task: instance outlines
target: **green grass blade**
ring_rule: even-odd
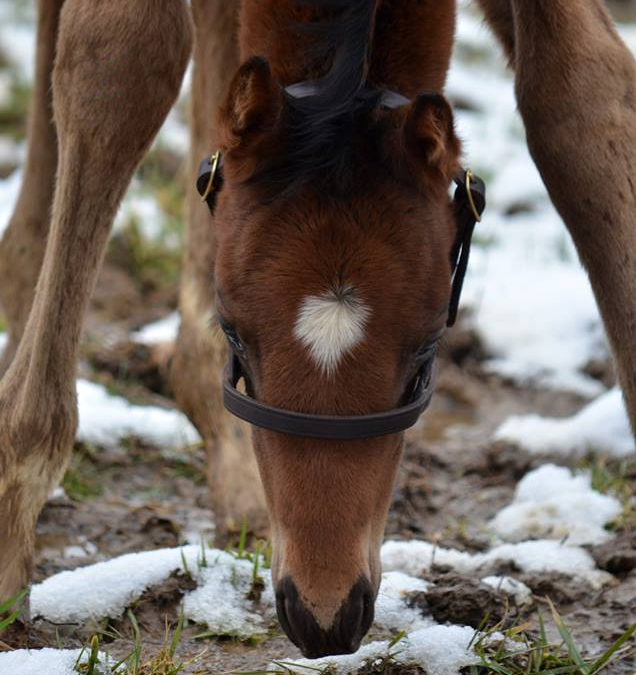
[[[91,650],[89,656],[87,664],[86,675],[95,675],[95,669],[99,661],[99,637],[96,635],[94,635],[91,640]]]
[[[541,675],[578,675],[582,672],[579,666],[573,663],[573,664],[551,668],[545,670],[535,671]]]
[[[21,611],[21,608],[17,608],[11,615],[0,621],[0,632],[1,632],[15,621],[18,617]]]
[[[402,630],[393,637],[390,641],[388,645],[389,650],[393,648],[396,644],[405,638],[407,634],[406,631]]]
[[[315,672],[322,673],[324,669],[316,667],[285,662],[283,661],[272,661],[274,664],[283,668],[289,672],[298,672],[291,669],[294,668],[298,668]]]
[[[184,574],[189,577],[192,578],[192,576],[184,553],[183,548],[181,548],[180,553],[181,558],[184,571]]]
[[[245,550],[247,537],[247,529],[248,529],[246,516],[244,517],[242,523],[239,538],[238,550],[237,554],[239,559],[243,559]]]
[[[134,648],[132,653],[133,661],[133,670],[131,675],[137,675],[138,672],[141,665],[142,647],[141,632],[136,618],[131,609],[127,609],[127,615],[133,628],[134,638]]]
[[[171,657],[173,657],[180,642],[182,630],[184,623],[184,619],[183,608],[181,608],[178,621],[172,639],[170,649],[170,653]]]
[[[603,655],[592,664],[589,670],[589,675],[594,675],[607,665],[614,654],[636,634],[636,623],[631,625],[625,633],[617,640],[613,644]]]
[[[23,601],[28,592],[28,589],[24,589],[1,604],[0,605],[0,615],[7,613],[10,609],[15,608],[9,615],[2,619],[0,619],[0,632],[4,631],[9,626],[14,623],[22,611],[23,607]]]
[[[0,614],[4,613],[10,610],[15,604],[20,602],[24,598],[28,592],[28,589],[25,588],[12,597],[0,604]]]
[[[567,648],[571,658],[579,669],[582,675],[588,675],[588,668],[576,646],[570,632],[565,625],[562,619],[551,600],[547,598],[548,603],[550,607],[555,624]]]

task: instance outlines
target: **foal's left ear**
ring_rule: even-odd
[[[454,122],[452,110],[447,100],[441,94],[431,93],[421,95],[412,103],[408,113],[404,129],[406,146],[412,152],[429,167],[439,170],[445,180],[450,181],[458,168],[458,161],[460,150],[460,144],[454,130]]]
[[[220,136],[220,147],[226,153],[238,150],[248,150],[266,133],[273,130],[280,114],[283,100],[281,89],[273,78],[269,64],[264,58],[254,56],[243,63],[231,83],[227,98],[220,111],[218,123]]]

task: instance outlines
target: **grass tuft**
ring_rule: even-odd
[[[634,645],[629,644],[636,633],[636,624],[632,625],[605,653],[594,659],[585,658],[577,646],[571,633],[551,601],[547,599],[553,621],[561,638],[561,643],[551,643],[548,639],[543,616],[539,613],[539,631],[537,635],[527,631],[527,624],[501,631],[502,622],[488,630],[481,632],[473,647],[482,664],[471,666],[463,672],[470,675],[597,675],[609,665],[625,658],[632,652]]]
[[[99,649],[100,645],[99,636],[95,635],[91,638],[89,659],[83,663],[79,663],[88,648],[84,648],[75,665],[75,671],[83,675],[178,675],[195,664],[205,653],[205,649],[192,659],[182,662],[177,659],[176,654],[181,640],[184,623],[184,618],[182,612],[172,634],[167,622],[164,641],[158,652],[147,659],[144,655],[142,635],[137,621],[132,611],[128,610],[127,615],[133,630],[133,646],[128,655],[118,662],[111,665],[111,659],[107,657],[101,661]],[[197,675],[204,675],[201,671]],[[195,671],[189,671],[196,675]]]
[[[0,633],[1,633],[16,621],[20,615],[24,606],[25,599],[28,593],[28,589],[25,588],[15,595],[0,604]]]

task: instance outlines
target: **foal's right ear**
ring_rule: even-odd
[[[249,59],[240,67],[231,84],[228,95],[219,115],[220,148],[227,153],[242,149],[247,150],[263,136],[274,129],[282,109],[283,99],[281,88],[274,80],[268,62],[263,58],[255,56]]]

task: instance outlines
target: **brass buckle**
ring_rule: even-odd
[[[220,150],[217,150],[210,158],[211,170],[210,177],[205,191],[202,196],[201,201],[205,203],[214,188],[214,182],[218,168],[221,155]]]
[[[470,207],[477,222],[481,222],[481,216],[477,208],[472,194],[471,187],[471,182],[473,175],[472,171],[469,168],[466,172],[465,186]]]

